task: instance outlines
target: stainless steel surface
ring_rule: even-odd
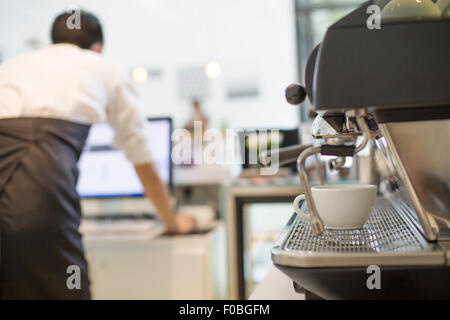
[[[346,157],[337,157],[337,158],[329,160],[328,165],[329,170],[334,173],[339,172],[339,170],[343,168],[345,165],[346,161]]]
[[[340,134],[337,130],[332,127],[321,115],[317,115],[312,124],[311,131],[312,136],[316,138],[329,137],[334,137]]]
[[[426,240],[404,213],[405,208],[401,210],[397,209],[397,205],[384,198],[378,198],[369,220],[362,229],[352,230],[326,230],[321,236],[316,236],[313,232],[310,223],[298,217],[293,218],[280,236],[272,251],[272,259],[277,264],[296,267],[322,267],[367,266],[373,264],[382,266],[409,265],[445,265],[445,252],[436,244],[427,242]]]
[[[353,130],[349,131],[345,122],[342,128],[336,129],[319,113],[314,120],[311,127],[311,133],[314,138],[319,139],[326,139],[339,138],[340,140],[344,139],[351,141],[356,139],[361,133],[357,132]]]
[[[428,240],[439,240],[450,239],[450,120],[434,120],[432,121],[421,121],[380,124],[379,128],[387,142],[387,149],[393,159],[397,170],[410,196],[419,221]]]
[[[397,173],[393,162],[386,150],[387,146],[384,138],[379,138],[381,139],[374,140],[373,154],[375,167],[381,179],[389,180],[396,177]]]

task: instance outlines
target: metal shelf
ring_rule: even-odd
[[[272,250],[272,260],[277,264],[296,267],[320,267],[367,266],[372,264],[388,266],[403,265],[445,265],[444,253],[438,245],[427,241],[405,214],[403,206],[402,210],[397,209],[397,205],[385,198],[378,198],[368,221],[363,228],[354,230],[326,230],[321,236],[315,236],[310,223],[295,215],[291,219]],[[305,202],[301,206],[306,207]]]

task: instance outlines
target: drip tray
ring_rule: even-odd
[[[282,266],[301,267],[336,267],[367,266],[373,264],[385,266],[413,265],[417,266],[430,265],[445,265],[444,253],[437,244],[428,242],[404,214],[404,207],[398,211],[391,202],[384,198],[378,198],[368,221],[363,228],[354,230],[326,230],[321,236],[316,236],[309,222],[294,214],[281,234],[272,250],[272,258],[273,262]],[[304,200],[302,206],[305,211],[306,204]]]

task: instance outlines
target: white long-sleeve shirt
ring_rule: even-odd
[[[0,118],[34,117],[55,118],[86,124],[91,124],[107,121],[115,131],[114,146],[123,150],[127,158],[135,164],[153,161],[144,132],[145,121],[140,115],[136,93],[120,71],[113,63],[99,54],[89,50],[84,50],[74,45],[68,44],[56,44],[31,53],[7,61],[0,65]]]

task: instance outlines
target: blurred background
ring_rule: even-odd
[[[284,89],[293,82],[303,82],[304,66],[310,52],[321,40],[328,26],[363,2],[359,0],[131,0],[124,1],[82,0],[0,1],[0,63],[14,57],[50,45],[50,25],[57,14],[72,6],[78,6],[97,15],[102,22],[105,40],[104,55],[120,65],[138,90],[143,114],[149,117],[171,117],[174,129],[182,127],[192,118],[194,99],[200,105],[202,116],[208,120],[208,127],[222,129],[232,128],[239,129],[274,128],[284,130],[298,130],[297,142],[307,142],[308,136],[303,134],[309,125],[309,101],[302,109],[286,104]],[[269,179],[242,174],[243,168],[216,167],[173,167],[173,191],[178,205],[214,218],[214,225],[204,232],[194,235],[176,237],[123,235],[130,224],[101,236],[94,232],[85,236],[91,270],[94,298],[157,298],[161,299],[184,298],[204,299],[221,298],[247,298],[271,268],[270,249],[277,235],[292,214],[290,201],[298,192],[298,178],[292,173]],[[105,227],[105,211],[111,217],[111,208],[124,208],[119,214],[147,214],[136,197],[118,197],[106,200],[87,197],[83,204],[86,217],[95,217],[97,229]],[[279,197],[272,196],[276,187]]]
[[[15,56],[50,44],[49,33],[52,19],[64,9],[75,5],[92,12],[99,17],[104,27],[105,45],[104,54],[123,66],[131,78],[134,71],[144,114],[151,116],[169,115],[174,118],[175,126],[181,126],[190,117],[190,104],[193,96],[200,99],[212,126],[243,127],[289,127],[296,126],[299,120],[299,109],[285,105],[284,90],[287,85],[298,80],[303,65],[310,52],[322,37],[327,27],[361,2],[348,0],[257,0],[235,1],[207,0],[131,0],[126,2],[101,0],[82,1],[41,0],[37,1],[17,0],[0,3],[0,59],[5,60]]]

